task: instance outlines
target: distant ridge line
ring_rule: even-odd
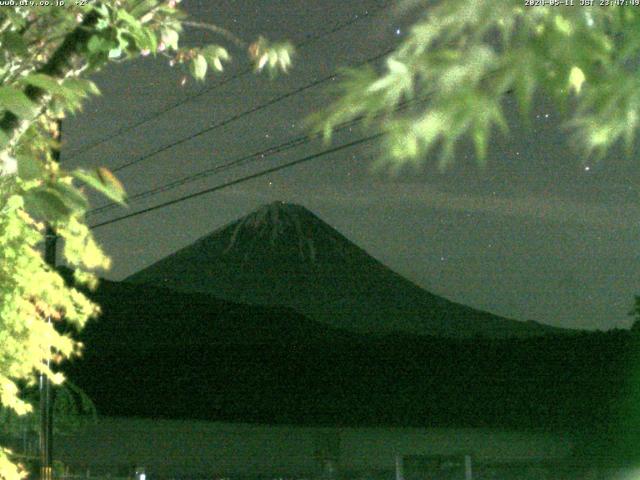
[[[186,292],[209,293],[228,300],[259,305],[279,305],[294,309],[308,318],[325,324],[359,333],[375,335],[402,334],[457,338],[471,338],[478,336],[493,338],[525,337],[564,333],[572,331],[531,321],[518,321],[459,304],[429,292],[385,266],[302,205],[276,201],[262,206],[246,215],[219,228],[127,278],[128,282],[158,285]]]

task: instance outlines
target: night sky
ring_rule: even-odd
[[[508,137],[496,135],[491,143],[487,167],[479,168],[470,145],[458,145],[455,166],[445,173],[438,172],[434,158],[420,169],[406,168],[397,175],[370,171],[380,146],[373,142],[346,149],[285,170],[96,229],[95,234],[115,263],[107,278],[119,280],[263,204],[276,200],[301,203],[385,264],[430,291],[468,305],[513,318],[573,328],[602,329],[630,326],[634,294],[640,294],[638,244],[640,233],[637,189],[640,173],[636,160],[613,150],[601,163],[587,163],[571,146],[559,112],[545,99],[538,98],[528,127],[521,121],[513,99],[505,100],[511,131]],[[180,87],[181,72],[168,66],[167,59],[146,57],[135,62],[113,65],[95,78],[104,95],[86,104],[84,111],[64,122],[62,160],[67,167],[101,165],[114,169],[133,160],[134,164],[116,172],[131,196],[282,143],[303,134],[303,118],[328,103],[330,80],[150,156],[152,152],[336,72],[338,68],[359,63],[390,48],[404,35],[411,20],[396,16],[390,2],[329,0],[227,1],[185,0],[182,5],[196,20],[213,22],[252,42],[260,33],[271,39],[288,39],[300,46],[291,73],[271,81],[267,75],[240,74],[249,66],[245,54],[230,47],[234,60],[223,76],[210,76],[204,85],[191,80]],[[130,210],[116,208],[88,218],[92,225],[327,149],[319,140],[272,155],[266,154],[236,168],[228,168],[131,204]],[[207,31],[187,31],[182,44],[198,44],[217,40]],[[335,135],[334,146],[368,134],[356,128]],[[133,128],[125,129],[179,102],[183,104]],[[92,203],[98,207],[108,202],[95,196]]]

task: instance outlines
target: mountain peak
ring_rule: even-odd
[[[301,211],[310,213],[308,209],[303,206],[299,204],[287,202],[281,200],[277,200],[267,204],[264,204],[255,211],[268,210],[273,210],[286,212]]]
[[[249,223],[264,224],[262,223],[278,224],[287,218],[297,217],[301,220],[303,217],[316,218],[314,214],[304,207],[300,205],[292,203],[287,203],[280,200],[264,205],[244,217],[244,223]]]
[[[227,254],[236,249],[246,250],[249,245],[259,243],[273,247],[284,248],[301,260],[315,262],[317,251],[314,241],[318,239],[318,232],[333,235],[333,229],[326,224],[310,211],[301,205],[280,201],[276,201],[262,206],[230,225],[226,227],[228,240],[225,250]]]
[[[217,230],[132,276],[127,280],[137,283],[151,283],[190,292],[210,293],[229,300],[254,304],[288,306],[312,319],[336,327],[367,333],[404,332],[414,334],[461,337],[485,336],[494,337],[539,335],[554,330],[549,327],[511,320],[455,303],[426,291],[386,267],[303,206],[284,202],[272,202]]]

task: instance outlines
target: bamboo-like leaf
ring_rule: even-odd
[[[93,188],[99,192],[105,195],[112,200],[123,205],[126,205],[126,193],[122,184],[109,170],[103,167],[100,167],[91,171],[81,169],[77,169],[71,172],[74,177]]]
[[[83,97],[90,95],[100,95],[100,91],[96,84],[92,81],[88,79],[74,78],[69,78],[64,80],[62,84],[63,86],[74,90],[83,93]]]
[[[478,123],[474,129],[473,134],[473,138],[476,155],[482,166],[486,163],[487,148],[488,136],[488,129],[486,125],[482,123]]]
[[[83,213],[88,209],[89,205],[87,198],[81,191],[71,185],[66,184],[62,182],[58,182],[49,187],[56,192],[67,207],[73,211]]]

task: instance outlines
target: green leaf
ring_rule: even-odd
[[[64,81],[62,85],[77,92],[81,94],[83,98],[92,95],[100,95],[100,91],[96,84],[92,81],[87,79],[77,78],[69,78]]]
[[[139,17],[143,15],[153,9],[159,3],[158,0],[143,0],[136,3],[131,12],[131,16],[135,17]]]
[[[488,134],[488,130],[485,124],[478,124],[473,132],[473,138],[476,155],[479,161],[480,165],[484,166],[486,162],[487,148]]]
[[[103,17],[99,18],[98,18],[97,22],[95,27],[97,31],[103,31],[109,28],[110,24],[109,20]]]
[[[575,66],[571,69],[568,81],[569,85],[569,89],[575,91],[576,95],[579,95],[583,84],[585,82],[586,78],[582,70],[579,67]]]
[[[108,54],[108,58],[112,59],[121,57],[122,53],[122,49],[120,47],[116,47],[116,48],[111,49]]]
[[[294,51],[293,47],[289,42],[275,43],[271,43],[265,38],[261,36],[249,46],[249,52],[254,63],[254,67],[257,72],[262,71],[266,66],[272,76],[276,74],[278,69],[286,72],[291,63],[291,57]]]
[[[101,167],[91,171],[89,171],[82,169],[77,169],[72,172],[72,175],[79,180],[90,186],[99,192],[105,195],[112,200],[123,205],[126,205],[126,193],[121,183],[108,169]]]
[[[28,212],[48,221],[57,221],[66,219],[71,214],[71,209],[67,207],[57,192],[47,187],[28,190],[25,194],[25,206]]]
[[[193,76],[195,78],[198,80],[204,80],[207,70],[207,62],[204,56],[198,53],[190,65],[190,69]]]
[[[532,72],[524,72],[515,80],[515,92],[522,115],[527,116],[531,110],[531,103],[533,95],[535,91],[536,84],[535,79],[532,74]]]
[[[117,13],[118,18],[122,20],[131,26],[135,27],[139,27],[140,23],[136,18],[124,9],[122,8],[118,8]]]
[[[4,148],[7,143],[9,142],[10,138],[3,130],[0,130],[0,148]]]
[[[103,17],[109,17],[109,10],[106,4],[102,3],[98,3],[98,5],[94,7],[93,8]]]
[[[91,55],[96,55],[104,52],[108,52],[115,47],[116,43],[113,41],[98,35],[93,35],[87,44],[87,49]]]
[[[210,67],[216,69],[214,70],[223,71],[222,61],[226,61],[230,59],[230,55],[226,49],[220,46],[216,45],[210,45],[204,48],[203,48],[201,52]]]
[[[28,54],[28,48],[22,36],[16,32],[11,31],[3,33],[0,42],[3,50],[7,49],[6,50],[16,55],[20,56],[24,56]]]
[[[0,108],[8,110],[15,114],[17,116],[24,119],[33,119],[38,111],[38,106],[32,102],[22,91],[10,86],[0,87]]]
[[[230,59],[230,56],[228,52],[225,48],[218,45],[209,45],[203,48],[201,52],[207,60],[214,58],[219,58],[226,61]]]
[[[154,54],[157,50],[157,44],[158,46],[157,38],[154,32],[147,28],[142,29],[143,34],[144,42],[139,44],[140,48],[145,48],[149,50]]]
[[[46,91],[52,94],[60,94],[62,89],[60,83],[54,78],[48,75],[40,73],[35,73],[27,75],[23,78],[23,82],[41,89]]]
[[[127,39],[128,35],[130,38],[130,32],[126,31],[127,30],[118,29],[116,37],[117,41],[117,46],[116,48],[120,49],[122,51],[126,50],[129,46],[130,42],[128,38]]]
[[[70,78],[65,80],[64,80],[60,87],[58,99],[63,107],[73,112],[82,106],[82,101],[90,95],[99,95],[100,91],[94,83],[86,79]]]
[[[571,35],[573,32],[573,28],[569,20],[562,16],[558,14],[554,19],[556,28],[564,35]]]
[[[17,155],[18,169],[18,176],[24,180],[31,180],[43,178],[45,171],[44,166],[39,159],[32,155],[26,155]]]
[[[117,17],[124,22],[125,26],[119,28],[118,38],[119,40],[119,47],[124,50],[129,46],[124,44],[125,35],[134,39],[138,50],[148,50],[152,52],[156,52],[157,43],[157,39],[154,33],[143,25],[138,19],[123,9],[118,9]]]
[[[53,190],[58,194],[60,198],[69,209],[75,212],[84,212],[88,209],[89,205],[87,198],[80,190],[70,185],[60,182],[51,185],[51,189]]]
[[[163,29],[161,36],[161,40],[165,45],[168,49],[177,50],[178,48],[179,36],[178,32],[172,29]]]

